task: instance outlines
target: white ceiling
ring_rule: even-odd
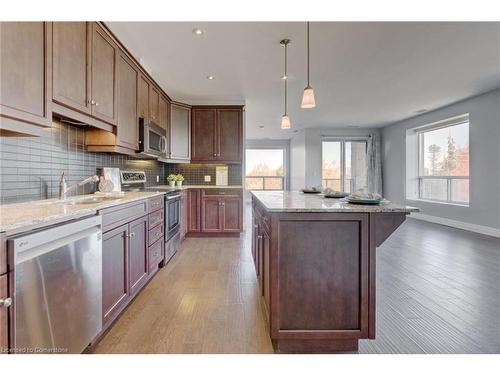
[[[192,104],[246,104],[246,138],[289,138],[295,129],[310,127],[379,127],[416,115],[417,110],[424,109],[431,110],[500,87],[500,23],[399,23],[319,22],[311,23],[311,84],[315,90],[317,106],[313,109],[300,109],[300,102],[303,88],[306,84],[305,23],[289,22],[108,22],[109,27],[173,99]],[[283,50],[278,42],[285,37],[292,41],[289,47],[289,112],[293,129],[286,131],[280,130],[280,118],[283,113]],[[197,36],[191,32],[195,27],[205,31],[205,35]],[[205,79],[209,75],[215,75],[215,80]]]

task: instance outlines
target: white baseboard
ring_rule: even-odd
[[[456,228],[474,232],[500,238],[500,229],[486,226],[469,223],[450,219],[418,213],[412,213],[408,216],[411,218],[439,224]]]

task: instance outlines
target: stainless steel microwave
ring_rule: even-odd
[[[151,120],[146,118],[139,118],[139,153],[144,156],[148,157],[157,158],[166,157],[166,146],[167,148],[166,130],[161,127],[155,123]]]

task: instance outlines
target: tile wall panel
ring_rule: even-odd
[[[43,137],[0,137],[0,203],[10,203],[57,197],[60,177],[64,171],[68,185],[72,184],[97,173],[97,169],[105,166],[131,170],[145,170],[147,175],[148,185],[156,185],[156,176],[160,177],[160,181],[165,181],[165,169],[164,164],[156,161],[138,159],[128,156],[100,153],[90,153],[85,151],[85,128],[72,126],[60,122],[54,121],[52,128],[46,130]],[[70,194],[80,194],[91,193],[95,191],[97,185],[87,185]]]
[[[216,177],[216,165],[210,164],[165,164],[165,176],[172,174],[181,174],[184,176],[186,185],[215,185]],[[228,185],[242,185],[242,170],[241,165],[229,164],[228,167]],[[211,176],[211,182],[204,182],[204,176],[209,175]]]

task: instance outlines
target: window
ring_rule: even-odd
[[[422,200],[461,204],[469,204],[469,123],[468,116],[460,116],[460,117],[429,125],[422,128],[415,129],[418,137],[418,198]]]
[[[337,191],[342,191],[350,193],[367,188],[367,175],[366,158],[367,142],[364,140],[326,140],[322,142],[322,185],[326,188],[331,188]]]
[[[245,187],[249,190],[284,190],[284,163],[285,149],[246,149],[246,172]]]

